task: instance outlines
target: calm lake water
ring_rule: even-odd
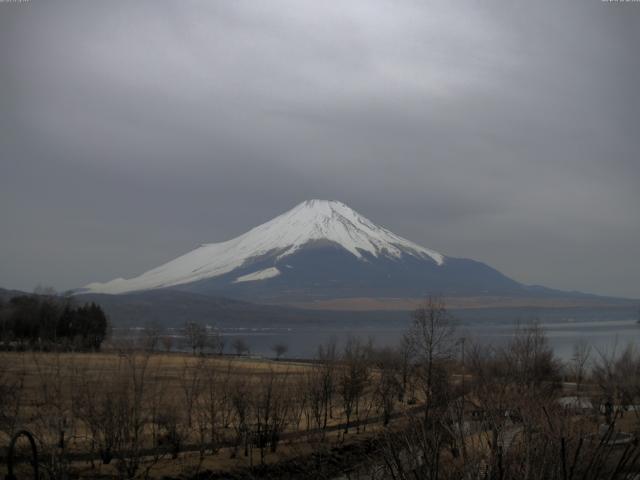
[[[273,356],[271,348],[275,343],[285,343],[288,347],[287,357],[302,358],[313,357],[319,345],[328,342],[334,337],[340,345],[350,336],[358,337],[364,340],[371,339],[376,346],[394,346],[398,344],[406,330],[408,324],[383,327],[348,327],[341,328],[331,327],[264,329],[225,329],[224,334],[226,338],[227,350],[231,350],[230,345],[234,338],[240,336],[246,341],[254,355]],[[592,346],[594,355],[598,351],[609,353],[623,349],[630,343],[640,346],[640,325],[636,323],[636,319],[631,318],[626,320],[594,321],[572,321],[539,323],[544,329],[557,356],[565,360],[571,357],[574,345],[582,338]],[[506,323],[491,325],[470,323],[457,326],[455,335],[482,344],[503,345],[514,335],[515,323]]]
[[[609,354],[624,349],[630,342],[640,347],[640,327],[637,308],[629,305],[629,308],[599,309],[582,308],[564,309],[483,309],[450,311],[457,325],[455,335],[480,344],[499,346],[508,342],[513,336],[517,325],[524,326],[536,323],[544,329],[558,357],[567,360],[571,358],[574,346],[581,339],[592,345],[594,357],[600,352]],[[320,344],[325,344],[335,338],[339,347],[351,336],[366,340],[371,339],[377,347],[397,346],[411,323],[408,312],[391,313],[328,317],[326,321],[314,323],[292,323],[275,327],[259,327],[260,323],[249,326],[217,323],[225,339],[226,353],[233,353],[232,341],[240,336],[248,345],[252,355],[273,357],[272,347],[278,343],[286,343],[288,350],[286,358],[313,358]],[[188,350],[182,338],[182,328],[168,330],[175,337],[174,346],[176,350]],[[114,329],[114,335],[132,337],[136,329]]]

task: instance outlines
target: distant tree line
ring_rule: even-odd
[[[108,332],[108,320],[102,308],[93,302],[81,305],[74,305],[71,298],[51,294],[43,295],[35,294],[15,296],[6,301],[0,300],[0,341],[4,349],[31,349],[46,350],[55,349],[78,350],[99,350]]]

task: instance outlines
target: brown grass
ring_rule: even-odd
[[[53,452],[58,441],[58,424],[64,419],[66,434],[66,451],[70,454],[87,454],[91,452],[89,427],[74,416],[74,394],[83,388],[95,389],[95,395],[100,395],[119,378],[128,376],[131,360],[139,369],[146,360],[145,386],[154,392],[145,402],[145,408],[150,410],[156,406],[155,400],[160,400],[163,405],[172,405],[184,424],[184,379],[188,372],[204,364],[214,377],[226,378],[232,383],[237,380],[257,387],[263,379],[273,375],[283,381],[291,396],[298,395],[307,373],[316,368],[314,364],[235,357],[200,357],[182,354],[125,355],[114,352],[104,353],[26,353],[4,352],[0,354],[0,380],[5,383],[22,382],[20,397],[19,426],[37,434],[41,449]],[[259,454],[254,447],[247,458],[241,452],[233,457],[234,448],[224,447],[237,433],[227,426],[222,433],[222,446],[217,454],[200,457],[197,451],[184,452],[174,459],[164,457],[151,470],[151,477],[192,473],[199,469],[228,470],[245,467],[260,462]],[[300,424],[289,423],[283,434],[291,434],[275,453],[267,452],[265,463],[276,462],[288,457],[307,454],[312,451],[319,436],[315,432],[310,440],[305,432],[307,427],[303,416]],[[73,460],[70,468],[83,476],[92,477],[100,475],[116,476],[114,461],[109,465],[101,465],[98,459]],[[346,439],[340,430],[328,432],[323,441],[332,442],[361,438],[367,431],[370,435],[382,426],[373,424],[362,428],[362,434],[357,437],[355,427]],[[340,402],[337,395],[334,401],[333,416],[329,419],[328,427],[340,426],[346,419],[339,406]],[[191,429],[185,439],[185,445],[197,445],[197,434]],[[143,441],[147,446],[151,446],[151,434],[147,427]],[[0,433],[0,445],[6,445],[9,439],[6,433]],[[369,390],[367,400],[371,406],[373,401]],[[376,415],[375,409],[371,407],[369,416]],[[5,474],[4,468],[0,467],[0,476]]]

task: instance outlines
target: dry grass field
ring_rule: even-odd
[[[12,432],[25,428],[35,435],[47,473],[52,479],[66,471],[84,477],[106,476],[124,478],[193,475],[204,469],[228,471],[257,464],[267,464],[310,453],[320,445],[342,444],[364,439],[381,428],[383,410],[392,408],[396,415],[407,407],[393,391],[392,407],[380,392],[381,373],[367,364],[348,365],[334,361],[316,364],[234,357],[209,357],[180,354],[152,354],[131,351],[123,353],[60,353],[6,352],[0,354],[1,422],[0,445],[7,445]],[[345,435],[347,421],[351,426]]]

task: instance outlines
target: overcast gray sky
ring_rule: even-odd
[[[482,260],[523,283],[640,298],[640,3],[468,1],[452,2],[359,0],[327,2],[315,0],[143,1],[34,1],[0,4],[0,286],[30,290],[39,283],[65,289],[121,276],[131,277],[204,243],[227,240],[309,198],[337,199],[402,236],[446,254]]]

